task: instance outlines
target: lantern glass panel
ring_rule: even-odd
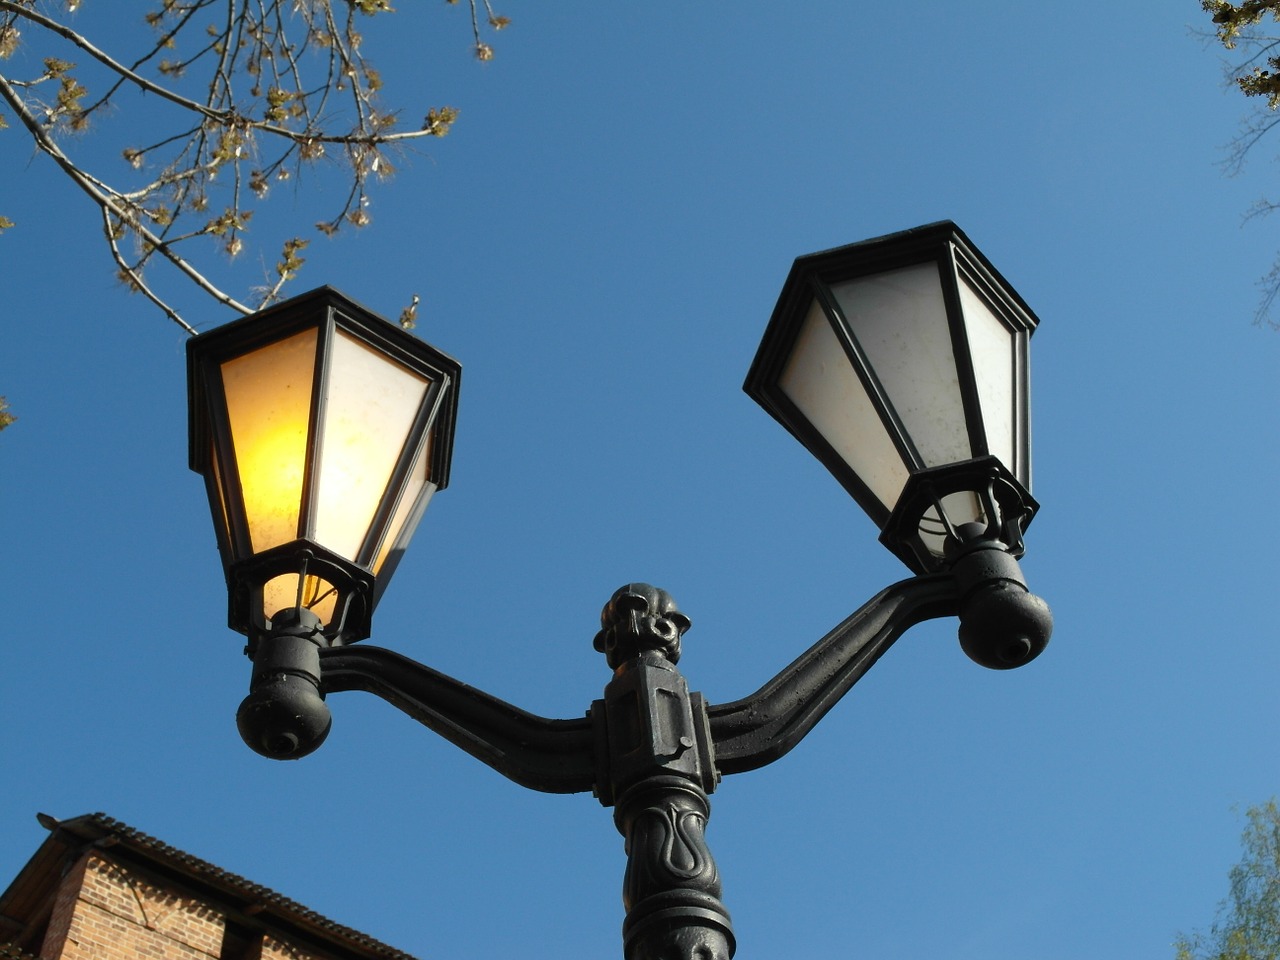
[[[316,351],[317,331],[312,328],[221,364],[221,370],[232,437],[253,553],[257,553],[297,539],[303,489]]]
[[[1015,461],[1015,419],[1013,405],[1018,394],[1015,378],[1015,336],[963,277],[959,285],[960,297],[988,449],[1010,471],[1019,472],[1021,465]]]
[[[406,530],[406,525],[420,517],[437,486],[428,479],[434,435],[434,427],[427,442],[423,444],[377,554],[372,571],[376,577],[380,574],[389,555],[393,549],[403,552],[412,529]],[[418,502],[420,495],[423,501],[419,507]]]
[[[896,449],[821,304],[815,300],[811,305],[778,382],[783,392],[817,431],[889,511],[894,505],[908,476],[904,461]]]
[[[972,457],[939,270],[936,262],[932,261],[851,280],[832,287],[832,292],[889,401],[926,467],[966,460]]]
[[[358,558],[431,382],[427,378],[413,372],[340,329],[333,343],[328,375],[329,386],[319,441],[320,458],[318,474],[314,539],[327,548],[353,562]]]
[[[986,524],[988,520],[980,498],[976,493],[969,491],[960,491],[941,497],[942,512],[946,522],[941,519],[937,506],[930,507],[921,517],[918,528],[920,539],[931,554],[937,557],[943,557],[948,533],[948,523],[951,529],[956,529],[967,523],[980,522]]]
[[[338,593],[332,584],[317,576],[286,573],[268,580],[263,587],[263,616],[268,621],[283,610],[301,606],[316,614],[324,625],[328,625],[333,619]],[[301,596],[298,589],[300,579],[302,583]]]

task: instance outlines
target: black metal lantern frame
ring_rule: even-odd
[[[369,636],[372,613],[434,491],[448,485],[460,368],[456,361],[327,286],[193,338],[188,344],[190,464],[205,480],[229,592],[229,627],[249,637],[251,647],[271,626],[272,611],[264,610],[264,586],[278,576],[295,575],[299,586],[293,606],[306,607],[316,599],[302,596],[307,583],[321,583],[334,612],[320,631],[328,644],[352,643]],[[316,539],[319,475],[324,438],[320,425],[325,418],[335,343],[340,333],[426,381],[426,387],[366,533],[354,555],[344,556]],[[222,371],[225,364],[314,329],[316,337],[295,539],[255,552]]]
[[[743,388],[808,449],[828,469],[882,530],[881,541],[916,573],[942,569],[947,561],[939,545],[963,524],[948,517],[948,497],[966,492],[974,497],[984,536],[1000,539],[1016,556],[1021,555],[1022,533],[1038,507],[1030,494],[1029,338],[1039,323],[1029,307],[955,224],[945,221],[796,259]],[[934,463],[924,454],[859,337],[857,325],[832,291],[851,282],[927,265],[935,266],[952,369],[956,381],[968,456]],[[819,309],[845,356],[831,363],[847,362],[888,441],[905,467],[906,479],[893,503],[872,487],[783,386],[783,379],[807,320]],[[979,383],[969,326],[978,311],[1006,337],[1008,368],[1001,371],[1009,402],[1005,436],[997,437]]]

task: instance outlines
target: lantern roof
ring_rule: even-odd
[[[245,353],[301,329],[317,325],[320,311],[335,310],[340,314],[341,326],[383,350],[390,356],[427,364],[446,376],[453,385],[437,415],[437,440],[432,452],[432,473],[437,489],[446,488],[449,479],[461,367],[458,361],[384,318],[335,288],[325,285],[203,333],[198,337],[203,355],[225,359]],[[189,467],[202,474],[207,471],[211,449],[209,420],[204,411],[207,401],[203,380],[195,374],[198,358],[188,350]]]
[[[1035,329],[1039,322],[1035,314],[1022,298],[957,224],[948,219],[894,233],[816,252],[796,258],[781,292],[774,316],[786,312],[785,307],[807,294],[808,285],[816,278],[827,284],[939,258],[951,246],[959,269],[965,271],[969,280],[978,284],[994,299],[1001,301],[1013,320],[1030,331]],[[761,364],[762,357],[758,356],[752,370]]]

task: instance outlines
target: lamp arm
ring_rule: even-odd
[[[530,714],[506,702],[390,650],[364,645],[320,649],[320,691],[326,693],[358,689],[377,695],[476,758],[522,786],[549,793],[573,793],[591,790],[596,780],[595,736],[590,718],[570,720],[549,719]]]
[[[721,774],[739,773],[767,765],[792,750],[871,667],[884,652],[910,627],[921,621],[958,614],[962,596],[956,579],[951,573],[921,575],[894,584],[879,593],[758,690],[744,699],[707,708],[717,768]]]

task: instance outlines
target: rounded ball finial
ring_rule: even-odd
[[[272,759],[298,759],[314,751],[323,743],[330,730],[331,714],[315,684],[303,676],[282,674],[259,686],[244,699],[236,715],[237,727],[244,742],[257,753]]]
[[[965,653],[978,664],[994,669],[1012,669],[1028,663],[1044,650],[1052,634],[1053,618],[1046,602],[1019,585],[1005,581],[996,581],[976,591],[967,598],[961,611],[959,633],[960,644]]]

